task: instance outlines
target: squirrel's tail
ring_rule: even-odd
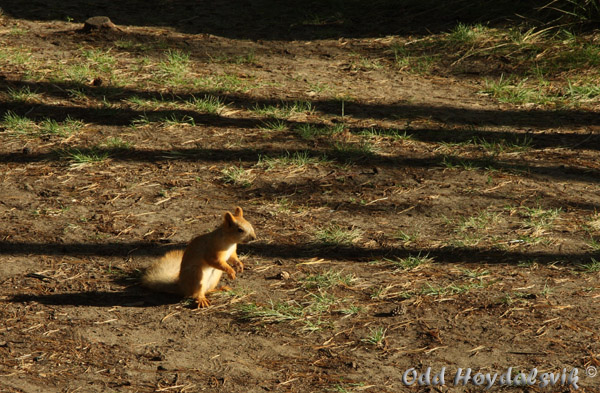
[[[144,273],[141,280],[142,285],[150,289],[157,291],[176,294],[180,293],[178,282],[180,268],[184,250],[174,250],[168,252],[161,258],[153,263]]]

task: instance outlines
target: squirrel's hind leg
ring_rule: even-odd
[[[219,284],[220,279],[223,272],[221,270],[210,267],[206,267],[202,270],[202,274],[200,280],[199,280],[192,296],[196,300],[198,304],[198,308],[210,307],[210,301],[206,298],[206,294],[210,293],[215,291],[215,287]]]
[[[209,300],[204,296],[199,296],[201,297],[195,297],[195,301],[196,299],[198,306],[196,307],[201,308],[205,308],[210,306],[211,304]]]

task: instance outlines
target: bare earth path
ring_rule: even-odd
[[[119,19],[118,7],[111,16],[120,31],[78,33],[81,23],[65,22],[61,12],[82,21],[86,15],[79,5],[42,14],[37,4],[29,10],[7,5],[0,19],[0,117],[0,342],[0,392],[150,392],[154,391],[277,392],[480,392],[484,386],[455,386],[452,379],[459,368],[485,373],[539,371],[535,386],[495,388],[501,391],[552,391],[539,385],[541,373],[579,372],[578,389],[559,381],[554,391],[598,392],[600,379],[585,374],[600,365],[599,323],[600,295],[600,118],[597,105],[554,109],[542,106],[502,104],[483,93],[483,80],[466,74],[398,69],[392,45],[412,39],[373,27],[373,34],[309,36],[309,23],[278,40],[259,29],[227,34],[210,17],[212,9],[191,20],[208,31]],[[231,283],[234,292],[214,296],[212,308],[197,310],[185,300],[147,292],[136,283],[139,272],[164,251],[182,246],[194,235],[211,229],[238,204],[259,235],[259,241],[239,247],[248,270]],[[403,373],[410,368],[435,373],[446,367],[444,386],[404,386]],[[326,20],[316,26],[337,28],[335,22]]]

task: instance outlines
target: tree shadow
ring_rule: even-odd
[[[532,165],[525,162],[514,162],[493,157],[481,158],[463,158],[447,155],[440,155],[424,158],[405,158],[400,154],[392,156],[388,155],[368,154],[353,150],[341,152],[329,149],[294,149],[272,148],[253,149],[243,148],[238,149],[230,148],[206,148],[137,150],[133,149],[93,147],[72,147],[66,151],[39,153],[26,153],[20,152],[0,154],[0,162],[9,163],[21,163],[59,161],[63,160],[67,162],[68,157],[62,157],[72,151],[85,155],[94,154],[107,157],[114,161],[135,162],[161,162],[171,160],[199,162],[207,162],[246,163],[254,165],[263,157],[277,157],[296,154],[305,154],[309,157],[320,159],[325,157],[341,164],[351,163],[363,167],[382,167],[429,168],[436,167],[480,169],[498,170],[522,175],[547,177],[558,180],[579,181],[590,183],[600,183],[600,171],[591,168],[575,167],[566,167],[562,164]]]
[[[576,264],[593,257],[600,257],[599,253],[585,251],[566,253],[542,251],[534,251],[528,252],[516,250],[505,250],[489,248],[465,247],[447,247],[437,248],[383,247],[373,248],[356,245],[341,245],[325,243],[277,244],[268,244],[261,241],[240,245],[241,252],[246,252],[263,257],[274,258],[321,258],[336,261],[366,262],[373,259],[403,257],[420,253],[427,254],[432,257],[439,263],[495,263],[516,264],[521,261],[534,259],[540,263],[553,263],[559,261]],[[162,255],[167,249],[182,248],[181,244],[160,247],[150,242],[67,243],[43,243],[0,241],[0,255],[58,255],[81,256],[119,256],[126,257],[134,255],[155,256]]]
[[[393,247],[367,248],[355,245],[337,245],[325,243],[288,244],[270,244],[256,242],[243,245],[243,251],[255,256],[270,258],[315,258],[356,263],[365,263],[372,260],[402,258],[417,255],[426,255],[434,259],[437,264],[467,263],[516,265],[521,262],[532,261],[542,264],[554,264],[558,262],[575,266],[589,262],[590,258],[599,257],[598,253],[589,252],[569,253],[511,251],[471,247],[419,248],[397,248]],[[49,294],[19,294],[8,297],[8,301],[18,303],[37,302],[45,305],[108,307],[120,306],[127,307],[151,307],[178,303],[183,300],[180,296],[151,292],[138,285],[131,285],[131,277],[120,277],[113,280],[124,288],[123,292],[96,291]],[[164,252],[164,248],[158,248],[149,243],[145,244],[139,242],[95,244],[77,243],[67,244],[18,242],[0,241],[0,254],[68,255],[72,256],[91,255],[101,256],[112,255],[129,256],[133,254],[144,255],[154,255]]]
[[[47,305],[64,306],[73,306],[112,307],[118,306],[127,307],[142,307],[142,308],[176,304],[182,301],[181,296],[172,295],[147,291],[143,288],[139,287],[129,287],[122,291],[98,291],[45,294],[19,294],[8,297],[9,302],[20,303],[35,302]]]
[[[539,7],[547,2],[531,1],[485,0],[481,1],[453,0],[442,2],[430,0],[379,0],[366,2],[358,0],[310,0],[301,2],[270,0],[197,1],[177,0],[167,2],[159,0],[133,0],[118,2],[92,2],[81,0],[61,1],[57,0],[24,2],[19,0],[4,0],[2,6],[4,12],[16,18],[35,20],[53,20],[82,22],[89,17],[101,15],[109,16],[117,25],[169,27],[183,33],[198,34],[210,34],[239,39],[268,40],[305,40],[347,37],[376,37],[397,34],[428,34],[447,30],[458,22],[500,24],[520,18],[515,15],[531,15],[541,18]]]
[[[409,123],[416,119],[438,119],[447,125],[461,125],[471,127],[499,126],[530,127],[538,129],[600,126],[600,113],[596,111],[576,109],[483,109],[403,103],[368,103],[357,101],[344,103],[346,116],[361,119],[401,119]],[[63,121],[67,116],[95,124],[108,125],[129,125],[143,117],[150,115],[153,121],[173,115],[179,118],[190,117],[197,124],[205,124],[216,127],[238,127],[249,128],[260,127],[263,123],[263,119],[250,119],[232,118],[203,113],[193,110],[171,109],[159,109],[149,112],[143,109],[105,107],[99,108],[90,108],[34,102],[8,101],[4,103],[5,111],[10,110],[19,114],[27,114],[34,118],[46,117]],[[69,99],[69,91],[78,90],[89,96],[103,98],[109,102],[121,104],[126,98],[138,97],[143,99],[182,104],[197,97],[215,96],[233,108],[251,111],[256,108],[271,106],[290,107],[297,103],[298,99],[279,100],[256,98],[237,92],[221,92],[209,89],[182,94],[167,94],[134,89],[107,86],[98,88],[75,82],[44,82],[4,81],[0,80],[0,84],[14,89],[27,88],[31,91],[41,91],[56,98]],[[568,144],[576,145],[586,138],[590,139],[585,146],[599,147],[600,143],[594,137],[559,132],[560,137],[532,135],[529,137],[546,141],[540,147],[554,146]],[[339,117],[342,99],[312,99],[308,101],[314,109],[322,114]],[[410,132],[427,141],[445,141],[449,134],[462,134],[452,131],[440,134],[440,129],[426,129]],[[497,132],[472,129],[467,131],[476,136],[504,137],[523,133]],[[292,126],[298,123],[287,121]],[[552,139],[557,140],[555,144],[550,143]]]

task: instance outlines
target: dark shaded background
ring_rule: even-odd
[[[118,25],[171,27],[183,33],[208,33],[231,38],[274,40],[298,40],[342,37],[353,38],[391,35],[424,34],[446,31],[458,22],[496,25],[525,20],[536,25],[553,16],[550,10],[539,11],[549,1],[520,1],[486,0],[482,1],[460,0],[440,1],[420,0],[377,0],[371,1],[349,0],[295,1],[252,0],[211,1],[175,0],[73,1],[45,0],[24,1],[20,0],[2,0],[0,6],[5,13],[15,18],[46,21],[55,20],[82,22],[90,16],[107,16]]]

